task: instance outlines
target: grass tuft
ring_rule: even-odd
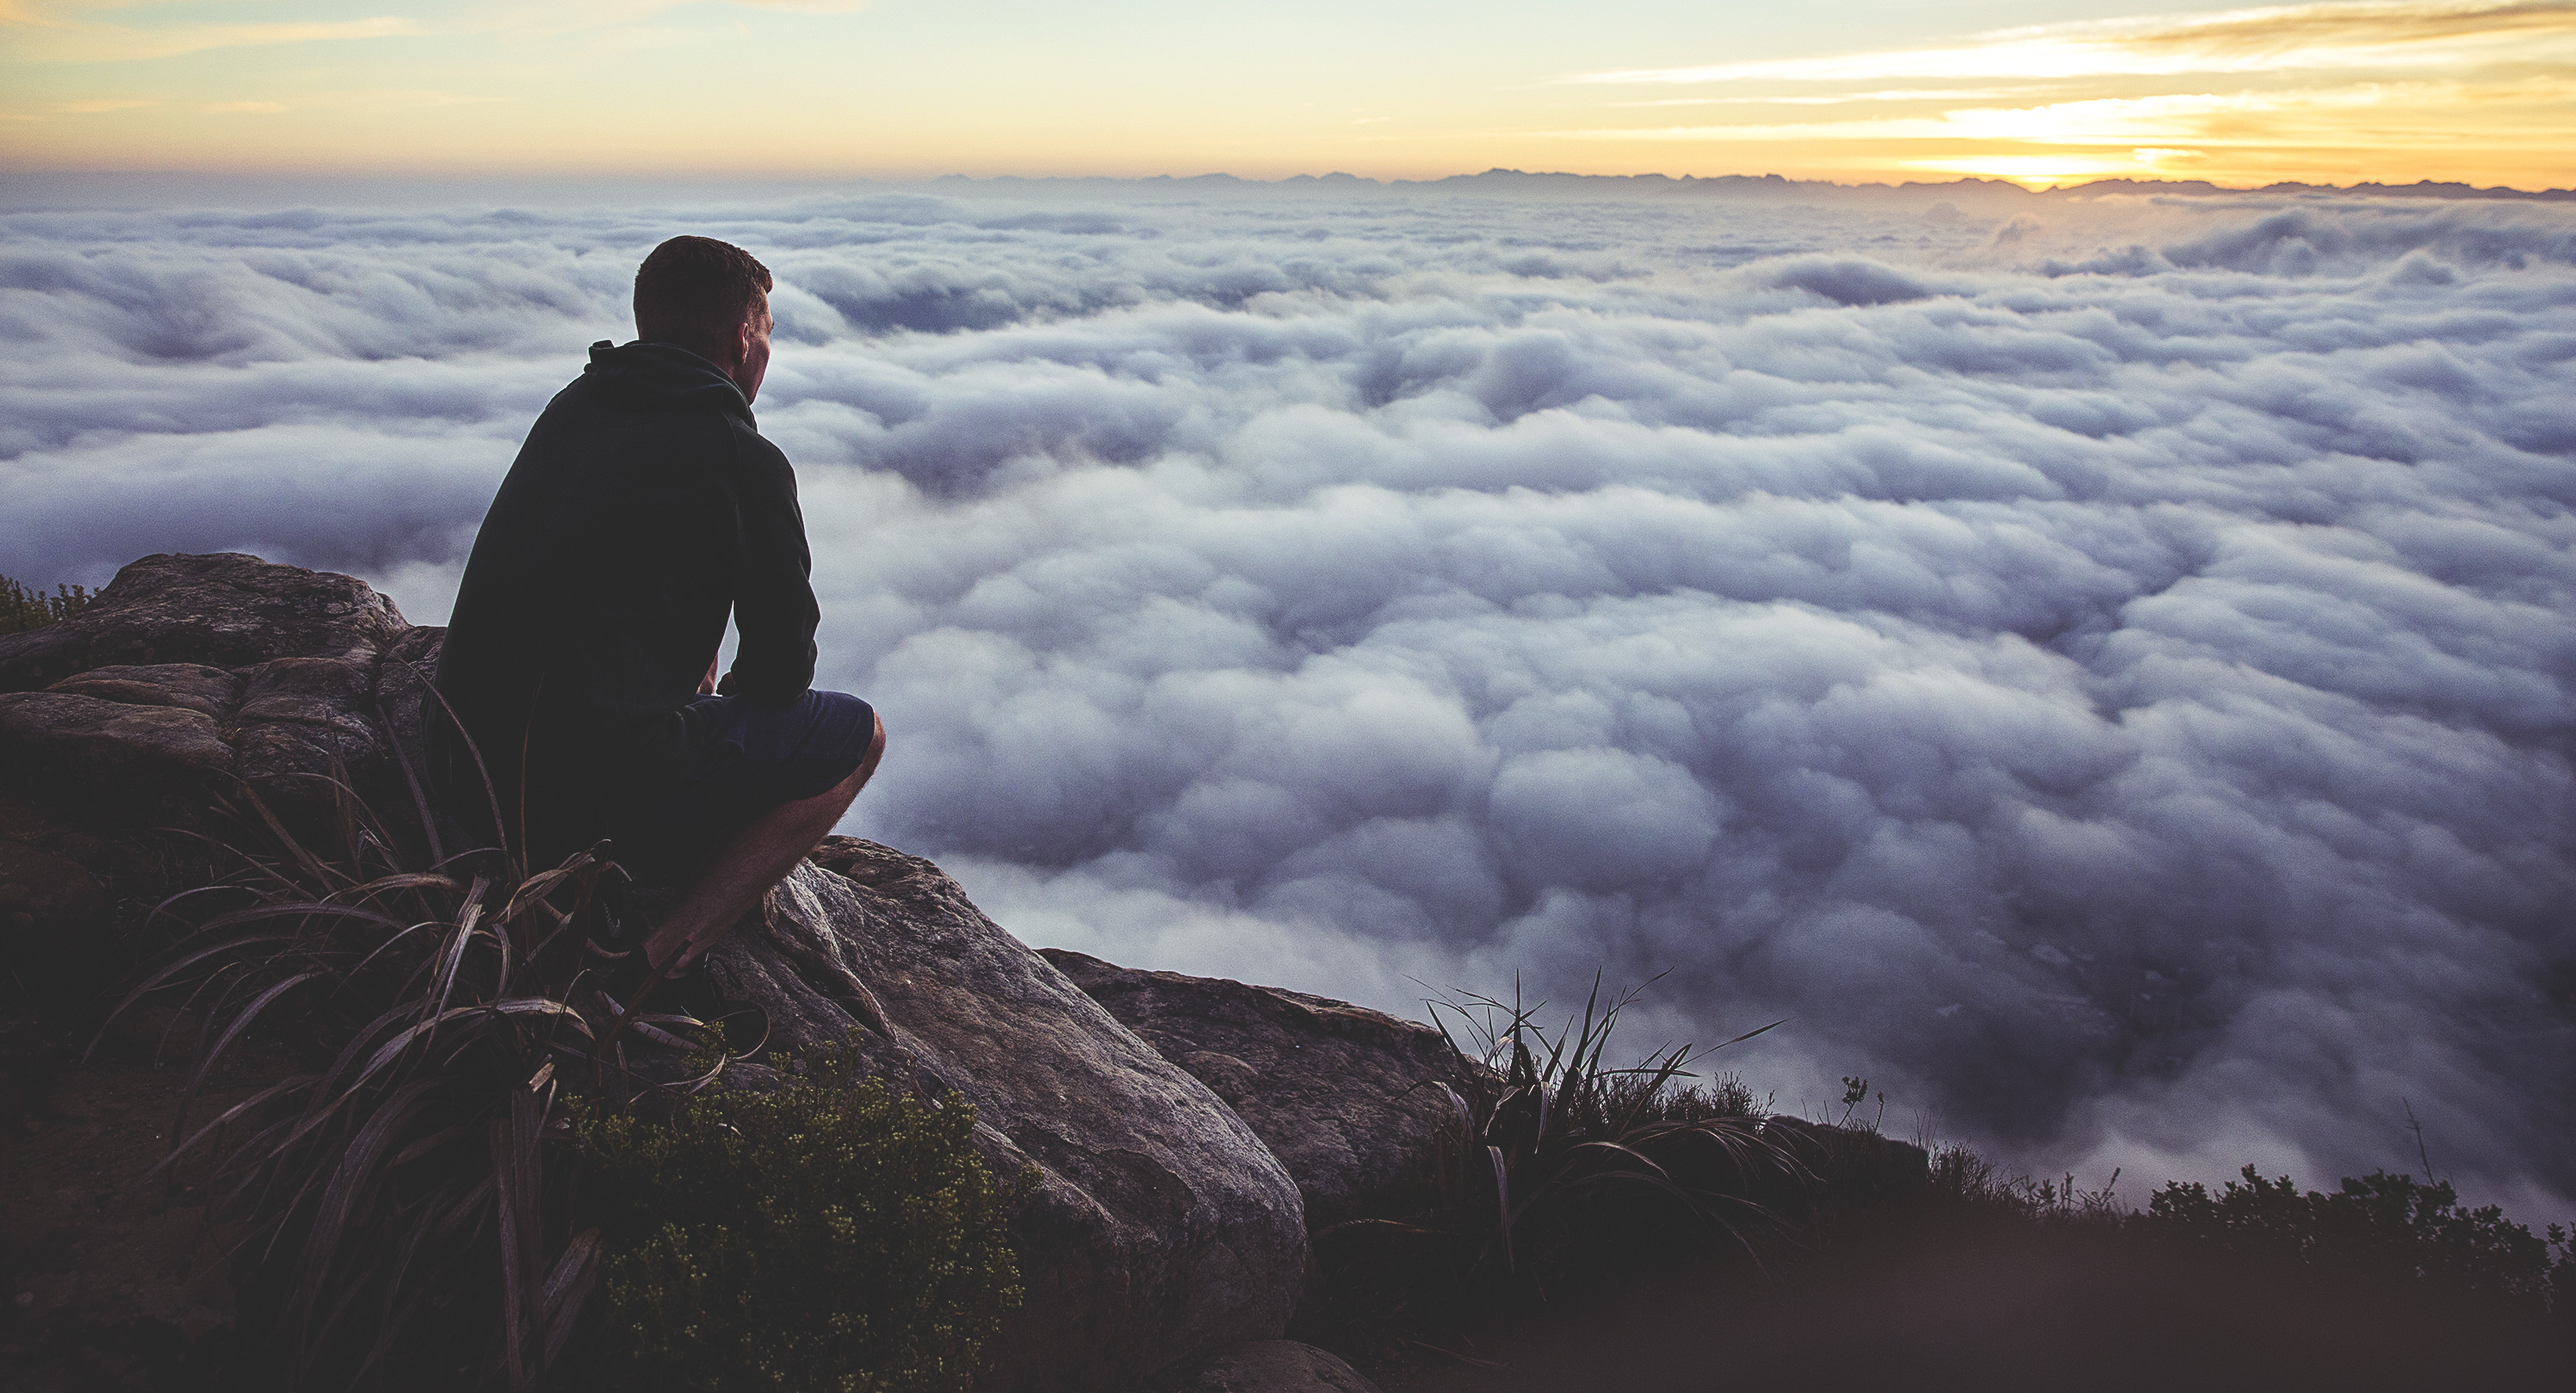
[[[1419,1214],[1333,1225],[1315,1234],[1317,1278],[1300,1321],[1328,1343],[1355,1348],[1471,1338],[1474,1329],[1569,1293],[1635,1278],[1664,1261],[1702,1257],[1714,1246],[1753,1255],[1778,1224],[1754,1195],[1806,1176],[1799,1163],[1760,1132],[1761,1115],[1740,1077],[1699,1084],[1689,1067],[1708,1053],[1686,1044],[1652,1052],[1631,1066],[1611,1063],[1611,1040],[1642,988],[1605,997],[1598,979],[1582,1010],[1552,1030],[1540,1018],[1545,1006],[1463,993],[1429,1003],[1434,1020],[1461,1054],[1479,1063],[1459,1100],[1459,1127],[1437,1170],[1433,1201]]]
[[[458,1381],[530,1389],[564,1348],[596,1276],[600,1239],[565,1222],[561,1102],[567,1081],[616,1097],[701,1086],[723,1063],[675,1083],[645,1084],[629,1068],[622,1032],[688,1047],[700,1029],[691,1017],[627,1012],[604,990],[584,948],[602,885],[617,873],[601,845],[545,869],[529,869],[499,847],[439,857],[425,802],[417,835],[398,836],[337,776],[318,835],[302,835],[246,785],[229,808],[243,835],[208,842],[235,870],[152,911],[186,925],[164,961],[110,1012],[109,1023],[150,1003],[162,1008],[188,1062],[172,1148],[151,1173],[201,1186],[245,1270],[246,1379],[288,1389],[365,1387],[426,1358]],[[264,1038],[300,1057],[300,1066],[211,1118],[191,1118],[199,1092],[251,1040]]]

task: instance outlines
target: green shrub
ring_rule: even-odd
[[[40,588],[31,589],[5,576],[0,576],[0,635],[16,634],[68,618],[88,604],[93,596],[80,586],[57,585],[55,594],[49,596]]]
[[[2141,1226],[2148,1232],[2253,1257],[2293,1261],[2324,1271],[2366,1272],[2413,1281],[2433,1290],[2490,1301],[2538,1314],[2550,1308],[2553,1284],[2559,1288],[2564,1318],[2564,1296],[2576,1267],[2566,1232],[2553,1225],[2545,1238],[2506,1218],[2499,1207],[2462,1208],[2450,1183],[2421,1184],[2410,1175],[2379,1173],[2343,1180],[2337,1192],[2299,1191],[2288,1176],[2268,1181],[2250,1164],[2215,1196],[2199,1183],[2170,1183],[2152,1196]]]
[[[579,1204],[603,1232],[605,1316],[587,1364],[601,1386],[632,1390],[833,1390],[837,1393],[915,1393],[968,1389],[986,1343],[1022,1295],[1006,1236],[1007,1212],[1022,1182],[998,1183],[972,1147],[973,1108],[954,1094],[935,1108],[891,1096],[846,1049],[819,1052],[793,1064],[778,1088],[713,1090],[691,1097],[666,1123],[584,1113],[574,1131],[586,1154]]]
[[[2538,1236],[2495,1206],[2461,1207],[2452,1184],[2381,1172],[2342,1179],[2336,1192],[2301,1191],[2288,1176],[2267,1180],[2250,1164],[2214,1195],[2201,1183],[2170,1182],[2151,1195],[2143,1213],[2127,1207],[2113,1196],[2118,1173],[2101,1190],[2081,1190],[2070,1175],[2056,1182],[2007,1173],[1968,1147],[1941,1144],[1932,1149],[1929,1197],[1933,1209],[1987,1223],[2064,1227],[2207,1247],[2239,1258],[2300,1266],[2315,1272],[2409,1281],[2426,1290],[2532,1316],[2549,1315],[2576,1328],[2576,1234],[2554,1223]]]

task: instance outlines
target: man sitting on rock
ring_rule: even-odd
[[[642,947],[651,969],[681,974],[825,837],[878,765],[886,735],[870,705],[848,694],[812,690],[819,614],[792,466],[757,430],[752,410],[770,357],[769,270],[738,246],[686,235],[662,243],[642,262],[633,287],[637,342],[593,345],[587,367],[538,417],[480,527],[453,611],[435,682],[473,743],[441,761],[457,806],[482,805],[486,775],[507,836],[541,866],[605,834],[630,873],[686,887]],[[717,656],[729,615],[740,638],[733,668],[717,681]]]

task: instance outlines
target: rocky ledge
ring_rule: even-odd
[[[871,843],[836,837],[771,895],[760,930],[735,933],[709,959],[725,994],[763,1007],[777,1046],[855,1040],[873,1072],[922,1091],[961,1093],[977,1106],[977,1145],[999,1174],[1033,1167],[1038,1181],[1013,1222],[1028,1298],[992,1346],[978,1387],[995,1390],[1365,1390],[1368,1383],[1331,1355],[1279,1340],[1302,1293],[1309,1227],[1416,1209],[1444,1141],[1462,1134],[1469,1064],[1436,1031],[1357,1006],[1283,989],[1121,968],[1077,953],[1031,950],[982,913],[934,863]],[[202,824],[209,808],[247,788],[288,818],[324,813],[335,778],[395,807],[418,803],[395,750],[415,748],[442,630],[408,625],[390,602],[356,580],[235,555],[169,556],[134,562],[79,615],[0,643],[0,935],[37,1001],[89,1002],[133,961],[114,927],[184,880],[186,854],[143,828]],[[79,1241],[13,1242],[9,1291]],[[41,1086],[19,1070],[0,1102],[23,1108]]]

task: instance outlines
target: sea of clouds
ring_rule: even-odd
[[[1418,1015],[1428,991],[1462,988],[1576,1004],[1595,974],[1648,989],[1632,1047],[1785,1026],[1716,1060],[1811,1116],[1865,1075],[1895,1134],[1931,1127],[2090,1183],[2225,1175],[2248,1159],[2307,1181],[2418,1164],[2410,1108],[2437,1169],[2532,1220],[2566,1217],[2576,1190],[2576,878],[2570,724],[2576,641],[2576,207],[2504,202],[1891,195],[1830,201],[986,186],[263,209],[11,205],[0,212],[0,572],[95,585],[144,552],[233,549],[365,575],[424,623],[442,620],[479,516],[528,423],[596,339],[629,336],[626,293],[641,252],[681,229],[739,240],[777,271],[778,346],[759,419],[798,465],[824,613],[822,678],[879,704],[892,749],[846,829],[937,857],[1021,938],[1147,966],[1281,983]]]

